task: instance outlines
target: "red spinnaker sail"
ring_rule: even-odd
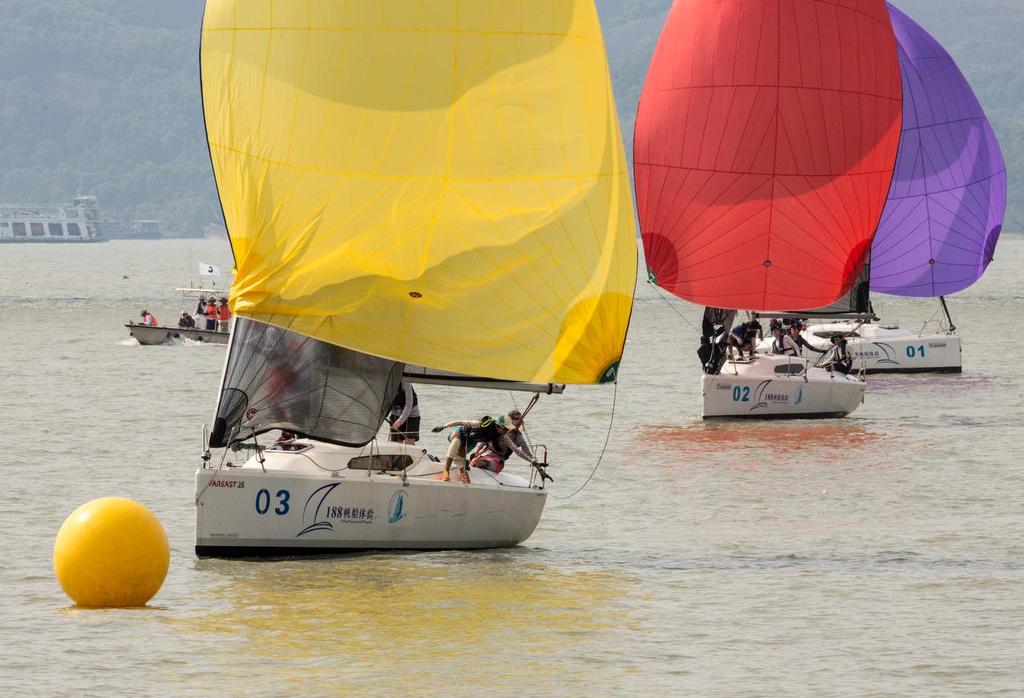
[[[895,38],[884,0],[675,0],[658,43],[639,105],[634,153],[637,200],[648,268],[658,286],[698,304],[755,310],[827,306],[849,290],[862,267],[889,191],[901,128],[901,80]]]

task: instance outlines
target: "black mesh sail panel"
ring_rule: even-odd
[[[842,296],[829,306],[811,310],[791,311],[794,313],[805,317],[816,318],[850,316],[861,316],[874,315],[870,300],[870,258],[865,264],[860,274],[848,293]]]
[[[210,443],[210,447],[221,447],[272,429],[282,429],[318,439],[349,446],[362,446],[372,440],[383,422],[390,403],[397,391],[402,377],[403,364],[355,352],[284,329],[239,317],[234,327],[229,357]]]

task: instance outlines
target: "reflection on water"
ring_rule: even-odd
[[[479,553],[369,554],[317,560],[241,561],[202,560],[194,565],[212,611],[164,619],[184,638],[202,637],[202,641],[227,650],[222,656],[211,658],[213,672],[231,671],[241,651],[265,678],[292,687],[298,685],[323,686],[326,679],[342,679],[350,690],[363,686],[370,693],[376,693],[380,671],[398,667],[388,681],[392,691],[421,695],[447,693],[457,684],[460,693],[493,689],[493,683],[507,681],[548,691],[560,684],[560,659],[600,649],[595,640],[629,625],[629,615],[621,603],[624,597],[638,593],[628,573],[554,567],[531,559],[533,551],[520,549]],[[433,687],[422,679],[433,672],[453,677]],[[339,661],[321,661],[327,649],[336,653]]]
[[[876,447],[883,434],[852,419],[815,421],[803,420],[758,422],[754,421],[741,423],[736,420],[720,420],[701,422],[686,426],[656,426],[640,427],[633,431],[633,445],[636,450],[656,458],[661,455],[677,459],[727,453],[773,454],[778,457],[813,454],[819,451],[831,451],[840,445],[847,448]]]
[[[999,389],[1006,386],[1006,382],[996,376],[964,373],[941,373],[933,374],[924,373],[920,374],[881,374],[868,376],[870,395],[880,395],[908,390],[931,389],[954,392],[961,395],[966,391],[988,390]]]

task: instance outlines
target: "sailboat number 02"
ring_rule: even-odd
[[[260,489],[257,493],[255,500],[255,507],[257,514],[262,515],[266,514],[270,510],[271,500],[271,495],[268,489]],[[290,494],[288,490],[281,489],[276,493],[277,505],[274,509],[274,513],[278,515],[284,515],[288,512],[290,507],[289,502]]]
[[[906,355],[910,358],[915,358],[915,356],[925,357],[925,347],[923,344],[916,347],[912,345],[906,348]]]
[[[735,386],[732,391],[733,400],[737,402],[749,402],[750,390],[750,386]]]

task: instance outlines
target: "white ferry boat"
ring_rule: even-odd
[[[78,196],[69,204],[0,204],[0,243],[75,243],[102,242],[108,239],[102,235],[96,196]]]

